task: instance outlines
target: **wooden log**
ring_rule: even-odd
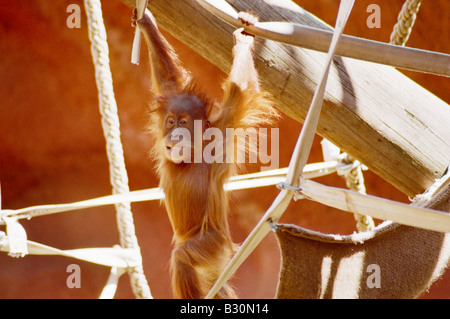
[[[366,165],[377,174],[409,196],[422,192],[430,186],[434,180],[442,175],[450,162],[450,106],[393,68],[388,66],[336,56],[329,75],[323,108],[317,132]],[[280,110],[298,121],[303,122],[327,54],[259,38],[255,53],[256,63],[264,88],[272,94]],[[230,71],[232,59],[231,52],[233,44],[232,27],[207,11],[194,0],[151,0],[149,6],[160,26],[225,72]],[[277,0],[276,6],[262,0],[234,0],[229,2],[238,10],[252,10],[260,15],[260,21],[290,21],[323,29],[330,30],[329,26],[290,1],[286,0]],[[120,0],[132,7],[136,6],[134,0]]]

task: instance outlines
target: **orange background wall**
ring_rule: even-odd
[[[111,194],[104,138],[101,128],[96,89],[84,10],[80,29],[66,28],[66,8],[70,3],[83,4],[78,0],[64,1],[36,0],[26,1],[0,0],[0,177],[3,209],[14,209],[43,204],[67,203]],[[115,93],[120,115],[122,137],[131,190],[155,187],[158,183],[151,163],[146,156],[152,140],[145,132],[145,115],[148,85],[148,66],[146,57],[138,68],[129,62],[134,31],[130,26],[131,10],[119,1],[102,1],[108,38]],[[27,256],[22,259],[14,259],[0,253],[0,298],[97,298],[110,272],[104,267],[57,256]],[[111,206],[36,218],[22,223],[28,233],[28,239],[63,249],[105,246],[111,246],[119,242],[114,210]],[[132,204],[138,238],[142,252],[145,270],[154,298],[171,298],[168,268],[172,231],[164,208],[156,201]],[[273,298],[277,285],[280,255],[275,237],[270,233],[238,271],[232,281],[242,298]],[[358,0],[345,30],[348,34],[387,42],[403,0],[386,1]],[[423,3],[408,46],[449,53],[450,3],[446,0]],[[291,204],[281,220],[322,232],[348,234],[355,230],[354,216],[312,202],[300,201]],[[274,186],[261,189],[234,192],[230,215],[231,229],[235,242],[242,242],[278,193]],[[168,35],[186,66],[200,78],[200,84],[214,96],[220,96],[220,82],[226,75]],[[280,168],[287,165],[301,125],[284,116],[278,125],[280,129]],[[407,71],[409,76],[445,101],[450,102],[449,79]],[[334,24],[338,3],[334,0],[296,0],[298,4],[330,24]],[[368,193],[408,203],[408,198],[368,171],[365,175]],[[448,271],[423,298],[450,298],[450,275]],[[81,266],[81,289],[70,289],[66,287],[67,266],[73,262]],[[370,29],[366,26],[367,4],[376,3],[381,7],[381,29]],[[122,276],[116,298],[133,298],[127,276]],[[346,187],[341,177],[333,175],[317,181],[331,185]],[[318,136],[309,162],[323,161]],[[258,168],[250,167],[249,172]]]

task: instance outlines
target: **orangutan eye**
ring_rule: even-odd
[[[174,118],[170,117],[169,117],[166,122],[168,127],[173,127],[175,125],[175,121]]]

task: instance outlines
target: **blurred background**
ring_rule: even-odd
[[[68,1],[34,0],[28,1],[0,0],[0,176],[2,209],[15,209],[44,204],[68,203],[111,194],[109,171],[101,125],[86,19],[82,1],[72,0]],[[131,9],[119,1],[101,1],[108,38],[112,73],[121,126],[122,138],[131,191],[158,186],[153,165],[147,155],[152,143],[151,137],[145,133],[149,80],[147,57],[142,55],[140,66],[131,65],[130,60],[134,30],[130,25]],[[6,253],[0,253],[0,298],[98,298],[110,272],[106,267],[58,256],[29,256],[19,259],[10,258]],[[93,247],[111,247],[119,242],[114,207],[108,206],[42,217],[20,222],[27,231],[28,239],[62,249]],[[164,207],[155,201],[132,204],[137,234],[142,253],[145,272],[154,298],[171,298],[169,267],[172,232]],[[270,233],[239,269],[232,280],[241,298],[273,298],[276,292],[280,263],[280,252],[274,235]],[[387,42],[404,1],[357,0],[345,30],[346,34]],[[450,1],[436,0],[423,2],[407,46],[450,53]],[[327,233],[350,234],[356,230],[353,215],[307,201],[291,203],[281,221]],[[234,242],[242,242],[272,202],[278,192],[274,186],[233,192],[229,217]],[[187,68],[199,77],[199,84],[213,96],[221,98],[220,84],[226,75],[165,32]],[[278,125],[280,132],[280,167],[287,167],[301,124],[283,115]],[[450,99],[449,83],[447,78],[412,72],[403,73],[448,103]],[[368,194],[409,203],[409,198],[369,171],[364,173]],[[335,0],[294,1],[330,25],[334,24],[339,2]],[[450,298],[450,275],[448,270],[421,298]],[[66,26],[67,6],[73,2],[82,8],[81,29],[70,29]],[[81,289],[70,289],[66,287],[67,265],[77,263],[81,269]],[[381,28],[369,29],[366,24],[368,4],[378,4],[381,9]],[[128,276],[124,274],[120,281],[116,298],[133,298]],[[310,163],[322,161],[321,138],[317,136],[310,159]],[[345,187],[344,179],[334,174],[317,180],[328,185]],[[259,167],[249,166],[249,172],[256,171]]]

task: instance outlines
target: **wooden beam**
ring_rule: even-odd
[[[430,186],[434,180],[442,175],[450,162],[450,106],[396,70],[391,67],[347,58],[335,57],[329,77],[318,132],[367,166],[377,174],[409,196],[422,192]],[[326,57],[324,53],[299,48],[260,38],[254,52],[263,87],[273,95],[279,109],[296,120],[303,122]],[[231,51],[233,44],[232,27],[211,14],[193,0],[151,0],[149,6],[160,26],[225,72],[231,69]],[[260,21],[291,21],[330,31],[329,26],[290,1],[278,0],[272,4],[262,0],[235,0],[230,2],[238,10],[252,10],[260,15]],[[135,0],[120,0],[134,8]]]
[[[343,34],[341,38],[336,50],[335,55],[388,65],[403,69],[440,75],[450,77],[450,55],[442,53],[407,47],[350,36]],[[258,22],[254,25],[244,26],[244,29],[249,33],[259,37],[321,52],[328,52],[333,34],[332,30],[325,30],[301,24],[289,22]],[[242,27],[242,23],[238,17],[238,12],[225,0],[195,0],[209,11],[229,24],[236,28]]]

